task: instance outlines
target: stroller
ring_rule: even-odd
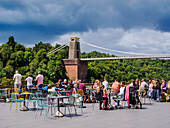
[[[129,105],[130,103],[133,107],[134,108],[142,108],[142,104],[140,100],[139,99],[138,93],[136,89],[134,88],[136,87],[129,87]]]

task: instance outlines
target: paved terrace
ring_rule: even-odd
[[[145,105],[144,104],[143,109],[130,109],[108,110],[99,110],[98,107],[98,103],[95,104],[95,107],[93,111],[92,108],[92,104],[88,103],[89,104],[84,104],[88,107],[83,109],[84,114],[82,115],[80,110],[78,110],[78,116],[71,115],[73,116],[71,119],[67,116],[61,118],[57,118],[51,117],[50,112],[48,115],[48,119],[47,117],[44,121],[44,112],[40,117],[40,112],[38,112],[37,119],[35,119],[35,111],[28,111],[24,112],[19,110],[15,113],[15,105],[14,103],[11,111],[9,111],[9,108],[10,104],[8,103],[0,103],[0,128],[57,128],[55,127],[62,128],[161,128],[169,128],[170,118],[170,103],[163,103],[153,102],[152,105]],[[61,110],[63,111],[63,107]],[[74,111],[71,112],[74,113]]]

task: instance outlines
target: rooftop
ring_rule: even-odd
[[[124,108],[126,109],[112,110],[99,110],[98,107],[98,103],[95,103],[95,106],[93,111],[92,109],[92,105],[90,102],[84,105],[88,107],[87,108],[83,108],[83,115],[79,109],[78,110],[78,117],[73,114],[71,119],[67,114],[65,117],[57,118],[55,120],[55,118],[51,116],[50,111],[48,114],[48,119],[47,117],[44,121],[44,110],[41,116],[40,117],[40,112],[39,110],[36,120],[35,117],[35,111],[28,111],[24,112],[19,110],[15,111],[15,105],[14,103],[11,111],[9,110],[10,104],[11,103],[6,103],[0,102],[0,128],[31,128],[29,127],[36,128],[48,128],[54,128],[58,127],[63,128],[109,128],[113,127],[116,128],[136,128],[134,127],[142,128],[146,127],[153,128],[169,128],[170,110],[169,112],[170,104],[170,103],[154,102],[153,101],[152,105],[148,104],[149,105],[143,105],[143,109],[130,109]],[[63,108],[60,110],[64,112]],[[72,113],[74,113],[74,110],[72,110]]]

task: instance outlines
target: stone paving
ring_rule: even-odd
[[[40,117],[40,113],[39,111],[36,120],[35,117],[35,111],[24,111],[24,112],[19,110],[15,111],[15,105],[14,103],[11,111],[9,110],[10,104],[1,102],[0,105],[0,128],[54,128],[58,127],[63,128],[161,128],[170,128],[169,124],[170,122],[170,102],[166,103],[160,102],[152,102],[152,105],[146,104],[148,105],[143,105],[143,109],[128,109],[128,108],[116,110],[99,110],[98,107],[98,103],[95,103],[94,107],[94,111],[92,108],[92,104],[91,103],[85,104],[87,108],[83,108],[83,115],[80,110],[79,108],[78,112],[78,116],[74,116],[74,112],[72,109],[72,118],[71,118],[67,115],[64,117],[54,119],[51,115],[49,111],[48,116],[44,121],[44,111]],[[63,109],[62,107],[61,111],[65,111]]]

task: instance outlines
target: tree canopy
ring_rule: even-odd
[[[19,43],[15,42],[14,37],[10,36],[7,43],[0,45],[0,84],[5,85],[11,84],[12,79],[14,74],[17,69],[23,77],[23,81],[27,77],[28,73],[32,75],[34,79],[36,78],[38,71],[41,71],[44,76],[44,84],[52,84],[58,81],[58,79],[63,79],[67,78],[67,74],[61,59],[67,59],[68,57],[69,48],[68,46],[53,54],[50,54],[47,58],[46,54],[50,51],[60,46],[60,44],[56,44],[54,47],[47,43],[40,42],[32,48],[27,48],[23,45]],[[103,80],[105,77],[109,82],[113,82],[116,79],[123,81],[129,82],[133,79],[143,79],[141,78],[150,79],[163,79],[170,80],[170,59],[133,59],[131,60],[116,60],[94,61],[88,62],[88,78],[89,82],[93,82],[96,79]],[[83,52],[81,55],[82,58],[111,57],[115,57],[115,55],[111,55],[95,51],[88,53]],[[27,83],[22,83],[25,84]]]
[[[130,60],[114,60],[96,61],[92,61],[88,63],[88,79],[92,81],[95,79],[103,80],[105,77],[109,82],[113,82],[116,79],[121,81],[125,81],[130,83],[133,79],[143,79],[143,78],[148,80],[149,79],[159,79],[159,80],[163,79],[170,80],[170,60],[168,59],[132,59]],[[86,58],[109,57],[113,57],[116,55],[111,55],[94,51],[93,51],[89,53],[82,53],[82,58]]]
[[[36,44],[33,48],[27,48],[23,45],[14,41],[14,37],[10,36],[7,43],[0,46],[0,83],[4,85],[6,79],[10,85],[13,78],[13,76],[16,70],[20,71],[19,72],[23,77],[23,84],[27,84],[24,81],[28,74],[32,75],[34,79],[36,78],[38,71],[41,71],[44,76],[44,83],[46,84],[50,83],[52,84],[58,81],[58,79],[67,78],[66,71],[65,73],[64,67],[61,61],[61,59],[68,58],[68,47],[58,52],[59,53],[51,54],[48,58],[46,55],[47,53],[55,48],[48,43],[38,42],[40,43]],[[56,48],[60,46],[59,44],[56,44]]]

